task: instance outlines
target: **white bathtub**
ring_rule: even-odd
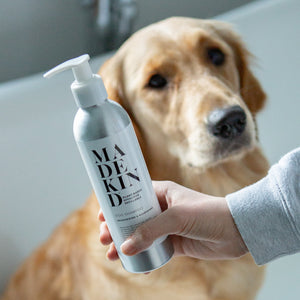
[[[49,236],[50,232],[74,209],[80,206],[91,190],[91,187],[72,136],[72,123],[76,108],[69,87],[73,77],[69,72],[47,81],[40,74],[0,85],[0,259],[0,292],[8,278],[27,255],[38,245]],[[269,101],[264,112],[258,116],[261,143],[271,163],[275,162],[286,152],[300,145],[300,120],[299,116],[300,106],[300,59],[299,55],[300,43],[299,35],[300,21],[300,0],[260,1],[219,17],[221,19],[233,22],[246,41],[251,51],[257,56],[259,66],[254,69],[269,96]],[[294,255],[269,264],[265,283],[258,297],[259,300],[271,300],[300,299],[300,287],[297,283],[300,273],[300,255]],[[92,67],[96,71],[107,57],[99,57],[92,60]]]

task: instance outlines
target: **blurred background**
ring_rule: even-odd
[[[86,53],[94,56],[118,47],[131,33],[144,26],[164,18],[177,15],[201,18],[209,18],[252,1],[250,0],[155,0],[20,0],[1,0],[0,5],[0,82],[18,78],[38,72],[44,71],[65,60]]]

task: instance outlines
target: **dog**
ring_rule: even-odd
[[[229,25],[221,21],[174,17],[151,25],[135,33],[122,46],[102,67],[100,71],[110,98],[120,103],[127,111],[133,122],[152,180],[171,180],[195,190],[216,196],[223,196],[255,182],[266,175],[269,165],[260,148],[255,117],[264,105],[266,96],[261,86],[250,70],[251,56],[240,38]],[[257,266],[249,254],[233,261],[207,261],[184,257],[176,257],[163,267],[146,275],[126,273],[119,261],[111,262],[105,259],[106,247],[100,245],[97,215],[99,207],[96,197],[92,194],[82,208],[72,213],[53,233],[48,240],[27,259],[12,278],[1,300],[21,300],[105,299],[173,299],[222,300],[249,300],[254,298],[263,281],[264,268]]]

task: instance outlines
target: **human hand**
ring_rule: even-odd
[[[183,255],[201,259],[227,259],[236,258],[241,256],[248,252],[247,248],[241,237],[232,217],[225,198],[221,197],[215,197],[203,194],[184,187],[175,183],[166,181],[154,181],[153,186],[161,206],[163,212],[159,215],[143,224],[122,244],[121,249],[124,254],[129,256],[134,255],[148,248],[157,238],[169,234],[174,248],[174,255],[181,256]],[[107,255],[107,259],[114,260],[118,259],[118,254],[114,245],[104,218],[103,214],[100,209],[99,216],[100,224],[100,242],[105,245],[110,245]]]

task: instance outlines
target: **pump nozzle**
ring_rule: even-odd
[[[83,108],[99,104],[107,98],[107,94],[104,85],[100,76],[96,74],[93,74],[88,61],[89,61],[90,57],[87,53],[76,58],[71,59],[55,67],[43,75],[46,79],[61,72],[67,70],[72,69],[75,79],[75,80],[71,86],[71,89],[76,102],[78,106]]]
[[[84,54],[76,58],[71,59],[55,67],[43,75],[46,78],[52,77],[52,76],[57,74],[63,71],[68,70],[72,68],[73,73],[76,80],[76,81],[81,82],[87,80],[89,80],[92,76],[92,71],[88,62],[90,58],[88,54]]]

